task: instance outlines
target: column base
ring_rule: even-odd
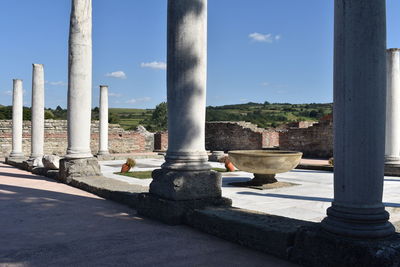
[[[212,170],[201,171],[169,170],[163,168],[154,170],[152,174],[153,180],[150,186],[149,192],[166,199],[175,200],[187,200],[211,198],[221,198],[221,189],[222,181],[221,174]]]
[[[165,158],[165,162],[162,166],[163,169],[166,169],[182,171],[210,171],[211,167],[208,162],[208,156],[206,152],[173,152],[167,151]]]
[[[31,172],[35,168],[42,168],[44,167],[42,161],[37,158],[29,158],[29,159],[23,162],[23,169],[24,169]]]
[[[398,156],[385,156],[385,164],[390,165],[400,165],[400,157]]]
[[[24,160],[26,159],[23,153],[21,152],[11,152],[9,155],[8,159],[16,161],[20,160]]]
[[[99,150],[97,154],[98,155],[109,155],[110,154],[108,150],[102,150],[104,151],[100,150]]]
[[[66,153],[65,158],[70,159],[78,159],[89,158],[93,158],[93,153],[92,155],[91,151],[80,151],[68,149],[67,151],[67,155]]]
[[[29,159],[26,161],[30,162],[30,164],[34,167],[43,167],[43,164],[42,159],[43,155],[37,156],[33,156],[31,155]]]
[[[84,177],[97,176],[101,176],[101,172],[100,167],[96,158],[92,157],[91,158],[73,159],[69,158],[65,158],[60,160],[60,164],[59,177],[63,182],[70,183],[74,177]]]
[[[395,228],[389,221],[389,213],[385,210],[383,204],[382,207],[363,208],[347,207],[338,205],[333,203],[331,207],[327,209],[327,216],[321,223],[323,229],[331,233],[343,236],[357,238],[367,238],[376,239],[389,237],[395,233]]]

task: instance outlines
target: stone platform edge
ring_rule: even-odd
[[[332,235],[322,230],[319,223],[310,222],[227,206],[213,207],[196,206],[195,203],[194,208],[184,209],[182,220],[174,224],[184,224],[204,232],[241,245],[305,266],[389,266],[400,266],[400,237],[398,233],[389,239],[379,241],[373,240],[358,240]],[[135,209],[143,207],[143,198],[148,199],[147,187],[131,186],[124,182],[116,181],[100,176],[94,177],[75,177],[67,184],[102,197],[128,206]],[[32,172],[63,182],[54,171],[46,171],[39,168]],[[7,163],[22,169],[24,165],[17,162],[9,162]]]
[[[315,170],[322,171],[326,171],[333,172],[334,168],[333,166],[327,165],[307,164],[299,164],[296,168],[296,169]],[[384,173],[385,176],[396,176],[400,177],[400,165],[395,165],[385,164]]]

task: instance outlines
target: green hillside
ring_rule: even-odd
[[[302,121],[315,121],[328,114],[332,113],[332,103],[291,104],[287,103],[251,103],[241,104],[218,106],[208,106],[206,110],[206,121],[247,121],[255,124],[262,128],[275,127],[289,122]],[[154,109],[109,108],[109,122],[119,124],[125,129],[133,129],[140,125],[144,126],[151,131],[166,130],[166,103],[161,103]],[[45,109],[45,115],[46,119],[66,119],[67,111],[58,106],[56,109]],[[0,106],[0,119],[11,119],[12,109],[10,106]],[[30,120],[30,109],[24,106],[24,120]],[[92,110],[92,119],[97,120],[99,116],[97,107]]]

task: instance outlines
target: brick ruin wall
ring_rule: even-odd
[[[279,139],[280,145],[280,149],[289,150],[302,151],[304,157],[315,158],[328,158],[333,156],[333,125],[332,120],[326,120],[318,123],[308,128],[292,128],[285,132],[281,132]]]
[[[205,141],[207,150],[215,151],[216,150],[224,151],[235,150],[241,150],[245,149],[252,150],[275,147],[279,146],[279,133],[278,131],[259,128],[255,125],[248,122],[206,122],[206,137]]]
[[[310,121],[290,123],[277,129],[267,129],[259,128],[255,125],[248,122],[206,122],[206,149],[212,151],[220,150],[222,151],[252,149],[263,149],[277,147],[284,150],[291,150],[303,152],[305,157],[314,158],[328,158],[333,156],[333,127],[332,118],[331,116],[318,122],[308,122]],[[160,132],[155,134],[155,150],[166,151],[168,144],[168,132]]]
[[[211,151],[220,150],[224,151],[250,149],[262,149],[276,147],[280,147],[280,149],[302,151],[305,157],[322,158],[328,158],[333,156],[333,131],[332,120],[324,120],[319,123],[301,123],[295,126],[302,128],[297,128],[292,125],[285,129],[263,129],[247,122],[206,122],[206,149]],[[154,134],[147,132],[142,126],[136,131],[125,131],[119,125],[113,124],[109,124],[109,148],[111,153],[126,153],[158,151],[163,151],[167,150],[168,142],[168,132],[161,132]],[[56,120],[46,120],[45,125],[45,154],[53,154],[64,155],[67,148],[67,125],[66,121]],[[12,124],[10,120],[0,120],[0,156],[4,157],[11,152]],[[23,151],[26,155],[30,155],[30,121],[24,121],[23,132]],[[92,125],[91,147],[92,153],[96,154],[98,149],[98,141],[99,137],[98,128],[98,123],[96,120]],[[305,128],[310,125],[311,127]]]
[[[154,150],[154,134],[146,131],[143,127],[139,127],[137,131],[126,131],[116,124],[109,124],[109,147],[110,153],[123,153],[146,152],[150,152]],[[50,154],[65,155],[67,148],[67,122],[64,120],[45,120],[45,131],[44,154]],[[12,148],[12,120],[0,120],[0,157],[8,156]],[[23,121],[23,151],[26,156],[30,155],[31,145],[30,121]],[[96,154],[98,150],[99,134],[99,125],[98,121],[93,121],[91,127],[91,149],[93,154]]]

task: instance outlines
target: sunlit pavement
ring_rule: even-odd
[[[230,186],[228,183],[248,180],[252,178],[253,174],[239,171],[230,173],[222,173],[223,177],[223,184],[222,191],[224,196],[233,199],[233,206],[246,209],[259,211],[277,215],[310,221],[319,222],[326,216],[326,210],[331,204],[333,196],[333,173],[324,171],[302,170],[297,169],[286,173],[276,174],[279,181],[292,183],[297,185],[275,189],[261,190]],[[400,177],[385,176],[384,196],[383,200],[387,210],[391,213],[390,221],[395,222],[400,221]],[[118,172],[124,161],[110,161],[101,163],[103,175],[110,178],[125,181],[129,183],[148,186],[152,179],[137,179],[114,174],[114,172]],[[130,171],[138,171],[151,170],[160,167],[163,162],[163,159],[137,159],[137,166]],[[313,163],[322,165],[328,161],[314,160],[309,160],[305,163]],[[223,164],[215,162],[209,162],[214,167],[223,168]]]

